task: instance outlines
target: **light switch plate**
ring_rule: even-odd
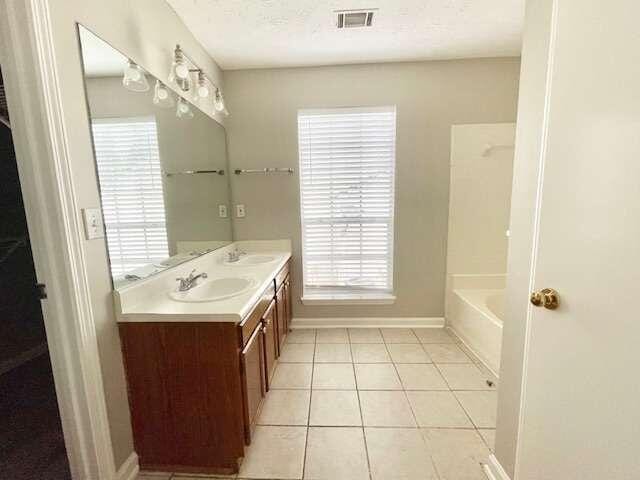
[[[227,206],[223,204],[222,204],[218,206],[219,208],[219,217],[222,218],[227,218],[228,216]]]
[[[82,210],[83,214],[84,223],[85,231],[85,236],[87,240],[102,238],[105,236],[103,225],[101,212],[99,208],[87,208]]]
[[[236,207],[236,217],[239,218],[244,218],[245,216],[245,208],[244,204],[237,204]]]

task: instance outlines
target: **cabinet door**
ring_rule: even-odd
[[[266,384],[264,376],[264,343],[263,339],[264,335],[262,326],[258,326],[255,330],[241,354],[242,370],[243,381],[242,382],[244,401],[245,431],[245,441],[248,446],[251,441],[251,433],[252,427],[257,418],[265,391]]]
[[[286,288],[284,282],[276,294],[276,309],[278,341],[279,348],[281,349],[283,345],[287,332],[287,317],[286,296],[285,292]]]
[[[274,299],[263,316],[264,334],[264,344],[265,370],[267,390],[269,390],[269,383],[275,368],[278,348],[277,339],[276,309]]]
[[[284,297],[285,313],[286,311],[285,318],[285,324],[287,331],[289,331],[291,324],[293,316],[292,311],[292,298],[291,287],[290,274],[286,279],[284,283]]]

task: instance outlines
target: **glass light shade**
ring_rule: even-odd
[[[153,103],[157,106],[163,108],[171,108],[174,104],[174,100],[170,91],[163,83],[158,80],[156,80],[154,91]]]
[[[189,103],[185,99],[181,97],[177,102],[176,115],[179,118],[193,118],[194,114]]]
[[[188,77],[189,73],[189,69],[187,65],[186,66],[183,60],[182,61],[176,64],[175,71],[177,77],[182,79],[186,79]]]
[[[179,46],[176,46],[174,57],[168,78],[168,82],[179,87],[184,91],[188,91],[191,86],[191,79],[189,67],[186,62],[183,53]]]
[[[144,92],[149,90],[150,88],[143,69],[132,61],[130,59],[126,68],[125,68],[122,82],[124,87],[130,91],[139,92]]]
[[[210,89],[206,83],[206,79],[203,73],[199,70],[197,77],[197,84],[194,90],[194,94],[193,98],[194,102],[198,102],[203,99],[208,97],[210,93]]]
[[[217,88],[216,91],[214,102],[214,106],[215,110],[219,112],[224,112],[222,111],[226,110],[224,100],[221,91]]]

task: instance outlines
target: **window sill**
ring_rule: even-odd
[[[314,293],[310,294],[305,294],[301,299],[302,303],[307,306],[320,305],[390,305],[395,303],[396,296],[392,294],[380,293],[370,293],[366,294],[350,293]]]

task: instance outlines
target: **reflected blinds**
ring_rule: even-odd
[[[169,257],[161,170],[156,123],[154,118],[144,118],[115,118],[94,120],[92,124],[94,144],[108,247],[112,273],[114,277],[151,263],[156,263]]]

